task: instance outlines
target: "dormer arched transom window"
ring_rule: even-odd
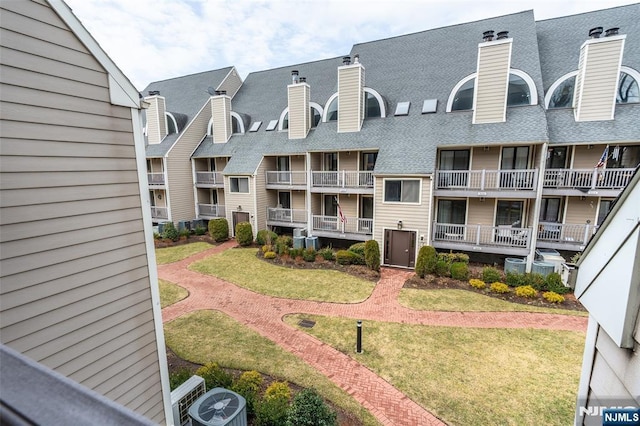
[[[168,135],[179,132],[177,131],[178,127],[177,122],[173,114],[169,112],[165,112],[165,114],[167,121],[167,133]]]
[[[312,117],[311,128],[316,128],[320,122],[323,115],[323,108],[318,104],[314,102],[310,102],[310,113]],[[289,127],[289,122],[288,117],[289,109],[287,106],[282,112],[280,116],[278,131],[287,130]]]
[[[386,117],[386,108],[382,97],[376,90],[366,87],[364,89],[365,119],[372,118],[382,117],[382,118]],[[338,93],[334,93],[327,101],[322,121],[324,122],[333,121],[337,121],[338,117]]]
[[[514,69],[509,70],[509,82],[507,96],[507,107],[537,104],[537,91],[532,78],[526,73],[520,70]],[[458,82],[458,83],[453,89],[449,97],[446,112],[472,110],[474,101],[475,85],[477,73],[473,73]]]
[[[554,82],[549,89],[545,97],[545,107],[548,109],[571,108],[573,103],[575,80],[578,71],[574,71],[564,75]],[[621,69],[616,97],[616,104],[640,103],[640,73],[631,68],[622,65]]]
[[[245,134],[245,128],[244,123],[241,116],[237,112],[231,111],[230,114],[231,116],[232,134]],[[213,117],[209,121],[207,128],[207,136],[211,136],[213,133]]]

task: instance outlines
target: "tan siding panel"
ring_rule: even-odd
[[[292,155],[290,161],[290,167],[292,171],[305,171],[306,165],[305,167],[306,161],[305,156],[303,155]]]
[[[477,224],[494,226],[494,221],[495,199],[487,199],[482,203],[479,198],[469,198],[467,205],[467,224],[470,225],[478,225]]]
[[[39,140],[14,139],[2,138],[2,152],[3,156],[51,157],[75,157],[87,159],[101,158],[124,159],[131,158],[132,152],[132,147],[121,145],[94,144],[59,142]]]
[[[309,88],[307,84],[288,85],[288,105],[289,109],[288,116],[288,122],[289,126],[288,135],[289,139],[302,139],[306,137],[310,129],[309,112],[309,99],[310,95]]]
[[[606,146],[607,145],[595,145],[591,148],[585,145],[575,146],[575,154],[573,162],[573,169],[592,169],[595,167],[602,155]]]
[[[136,170],[136,163],[134,159],[130,158],[92,158],[70,157],[42,157],[36,162],[30,156],[14,156],[4,155],[0,161],[0,167],[5,174],[14,173],[20,174],[32,172],[46,173],[53,172],[82,171],[80,172],[101,171],[127,171]]]
[[[484,147],[474,147],[473,150],[471,160],[471,164],[470,168],[473,170],[495,170],[499,169],[500,148],[493,146],[486,150],[485,152]]]
[[[226,90],[227,93],[232,99],[242,85],[242,81],[236,70],[232,70],[225,79],[218,87],[218,90]]]
[[[322,209],[322,199],[320,194],[316,194],[314,193],[310,195],[311,199],[311,210],[312,214],[317,215],[321,215],[323,214]]]
[[[44,140],[85,143],[90,144],[105,144],[128,145],[128,141],[131,137],[131,133],[121,132],[112,132],[108,130],[104,130],[96,129],[89,131],[85,128],[79,128],[59,126],[52,126],[44,124],[10,121],[6,121],[2,123],[3,137],[17,139]]]
[[[26,1],[10,1],[6,2],[4,1],[0,10],[5,10],[29,17],[38,21],[67,30],[66,24],[48,7],[44,1],[41,1],[41,5],[46,7],[38,7],[32,4],[32,2]]]
[[[8,207],[35,205],[40,206],[44,204],[74,201],[81,199],[93,200],[96,199],[107,199],[111,197],[128,196],[139,194],[139,188],[137,183],[129,183],[131,184],[97,185],[90,185],[79,187],[72,186],[57,188],[53,191],[42,188],[37,188],[14,190],[3,190],[1,201],[3,206]],[[0,181],[4,178],[0,173]]]
[[[306,210],[306,204],[305,191],[292,191],[291,202],[292,209],[297,210]]]
[[[256,174],[256,176],[253,180],[255,186],[256,202],[256,211],[254,214],[255,223],[251,224],[257,229],[253,229],[254,237],[258,230],[266,229],[266,217],[267,207],[270,207],[270,197],[273,201],[274,196],[269,197],[269,193],[274,191],[266,191],[266,178],[267,162],[263,160],[258,168]]]
[[[313,171],[318,171],[322,170],[322,153],[312,153],[311,156],[310,164],[312,172]]]
[[[637,366],[640,359],[632,350],[618,347],[615,343],[601,327],[596,342],[596,348],[599,353],[606,361],[612,372],[625,388],[629,394],[633,395],[635,394],[640,396],[640,393],[634,393],[630,387],[635,387],[636,392],[640,387],[640,383],[632,385],[626,381],[633,375],[629,373],[634,370],[631,368],[635,357],[635,363]]]
[[[616,395],[616,403],[625,406],[636,403],[635,400],[615,374],[606,360],[599,351],[596,351],[590,384],[592,391],[597,398],[605,400],[612,395]]]
[[[338,89],[339,93],[338,100],[338,132],[350,132],[359,131],[362,123],[363,115],[363,97],[364,75],[364,69],[360,66],[345,67],[338,68]]]
[[[504,121],[504,116],[506,109],[507,83],[509,75],[509,70],[511,47],[511,43],[496,44],[498,45],[482,46],[479,48],[478,59],[478,70],[474,117],[474,123],[482,123],[499,122]]]
[[[357,196],[353,195],[349,196],[343,194],[338,196],[339,202],[344,214],[349,222],[351,220],[355,221],[358,216]]]
[[[1,83],[6,84],[67,95],[73,95],[84,98],[107,102],[109,101],[109,94],[104,87],[71,80],[60,77],[47,75],[39,73],[6,66],[4,64],[0,66]]]
[[[104,375],[94,376],[85,381],[85,385],[91,387],[96,391],[104,394],[120,386],[128,380],[128,373],[125,369],[124,372],[116,363],[104,369],[103,370]],[[157,354],[153,345],[147,345],[145,348],[139,351],[139,355],[143,357],[130,367],[142,371],[151,366],[158,360]],[[147,318],[147,323],[150,321]],[[133,323],[134,327],[137,324]],[[104,380],[105,376],[108,379]]]
[[[232,133],[231,114],[230,116],[231,108],[231,104],[229,96],[217,96],[211,98],[211,112],[213,119],[213,137],[214,143],[226,143],[229,139]]]
[[[582,200],[578,197],[567,197],[566,202],[566,211],[564,219],[564,224],[585,224],[587,220],[591,221],[591,224],[595,224],[597,218],[596,213],[598,202],[598,198],[592,197]]]
[[[64,172],[51,172],[44,174],[34,172],[16,173],[0,173],[0,189],[6,190],[17,189],[38,188],[43,189],[57,187],[77,187],[79,183],[83,186],[96,185],[107,185],[115,182],[123,184],[130,183],[137,183],[137,172],[133,171],[126,171]]]
[[[358,152],[354,151],[348,152],[339,152],[339,159],[338,164],[340,170],[357,171],[358,169]]]

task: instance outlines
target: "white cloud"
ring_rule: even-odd
[[[433,0],[371,1],[364,0],[320,1],[267,1],[231,0],[220,1],[190,0],[66,0],[83,23],[114,61],[140,90],[153,81],[234,65],[244,78],[249,72],[292,64],[345,55],[349,52],[353,44],[532,9],[537,19],[544,19],[632,3],[634,0],[568,0],[559,4],[557,0],[488,0],[482,1],[460,0],[437,1]]]

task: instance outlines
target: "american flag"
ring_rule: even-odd
[[[605,148],[603,153],[595,167],[598,168],[600,168],[604,166],[605,165],[608,158],[609,152],[609,147],[608,144]]]
[[[338,210],[339,218],[341,222],[346,224],[347,223],[347,219],[343,212],[339,203],[337,203],[337,206]],[[337,198],[336,201],[337,202]]]

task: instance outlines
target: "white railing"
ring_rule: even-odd
[[[530,245],[532,230],[531,228],[518,228],[509,226],[469,225],[438,223],[434,223],[433,232],[433,241],[452,242],[477,246],[500,246],[507,247],[528,248]]]
[[[373,219],[367,218],[346,218],[346,222],[342,222],[339,218],[340,217],[313,215],[312,220],[312,229],[318,231],[326,231],[338,233],[372,234]]]
[[[151,213],[152,219],[168,219],[168,208],[166,207],[158,207],[152,206],[151,209]]]
[[[196,172],[196,184],[219,185],[223,185],[224,183],[223,174],[220,172]]]
[[[306,185],[307,181],[307,173],[304,171],[266,171],[266,181],[267,185]]]
[[[307,211],[305,210],[278,208],[267,207],[267,222],[282,222],[289,223],[306,224],[307,220]]]
[[[147,173],[148,179],[148,184],[151,185],[164,185],[165,181],[164,177],[164,173],[160,172],[155,172],[157,173]]]
[[[544,188],[566,188],[570,189],[575,188],[606,189],[623,189],[629,182],[634,172],[633,168],[617,169],[606,169],[602,170],[595,168],[591,169],[549,169],[545,171],[544,184]]]
[[[198,204],[198,216],[217,217],[225,217],[225,206],[217,204]]]
[[[598,227],[591,224],[563,224],[557,223],[539,222],[537,241],[546,242],[555,242],[571,244],[577,244],[584,245],[596,231]]]
[[[441,170],[436,172],[436,189],[456,189],[480,191],[491,190],[533,190],[536,188],[537,174],[537,169],[524,169],[520,170],[453,170],[455,171]]]
[[[373,178],[373,172],[369,171],[351,171],[344,170],[340,171],[324,171],[312,172],[312,186],[317,187],[350,188],[373,188],[374,179]]]

